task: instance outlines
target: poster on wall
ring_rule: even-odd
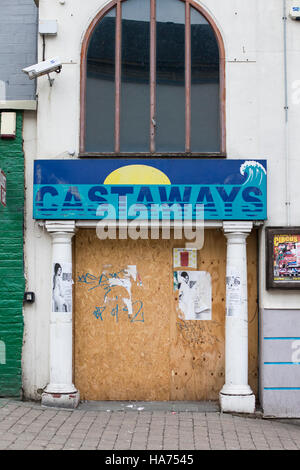
[[[266,230],[266,244],[267,266],[267,288],[300,289],[300,227],[278,228],[268,227]]]
[[[226,276],[226,316],[239,316],[241,312],[241,304],[242,300],[241,289],[241,279],[239,269],[232,267],[228,269]]]
[[[197,267],[197,249],[193,248],[174,248],[173,253],[173,264],[174,268],[192,268],[196,269]]]
[[[71,263],[58,262],[53,264],[52,296],[52,311],[61,313],[72,312],[72,267]]]
[[[179,317],[183,320],[212,320],[211,295],[211,277],[209,273],[204,271],[174,271],[174,291],[178,291],[178,305]]]

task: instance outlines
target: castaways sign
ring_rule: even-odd
[[[265,160],[221,160],[175,159],[108,159],[55,160],[36,160],[34,166],[33,218],[38,219],[95,219],[132,220],[138,218],[147,220],[154,219],[195,220],[199,219],[212,220],[263,220],[267,218],[267,168]]]

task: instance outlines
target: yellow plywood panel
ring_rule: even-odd
[[[226,240],[221,230],[206,230],[204,247],[197,254],[198,270],[210,272],[212,282],[212,320],[202,321],[181,320],[178,315],[178,293],[173,288],[173,248],[184,248],[186,242],[178,240],[98,240],[95,230],[84,230],[76,234],[74,251],[75,267],[75,280],[74,299],[75,311],[74,328],[75,384],[79,388],[82,399],[91,400],[212,400],[217,399],[224,382],[225,351],[225,298]],[[253,390],[257,392],[257,321],[256,234],[252,233],[248,240],[249,300],[249,381]]]
[[[75,374],[76,384],[85,399],[96,400],[169,400],[169,323],[170,293],[172,285],[170,258],[166,264],[167,242],[160,242],[123,240],[119,242],[111,241],[101,241],[95,237],[95,231],[81,231],[76,237],[76,267],[75,300],[76,305],[75,328]],[[129,281],[124,272],[129,266],[132,271],[136,265],[136,279],[130,277],[129,282],[131,288],[132,314],[128,315],[129,294],[125,287],[112,285],[115,280]]]
[[[199,251],[198,270],[210,272],[212,283],[212,320],[205,321],[191,320],[186,321],[182,320],[175,314],[172,321],[172,338],[170,351],[171,359],[171,396],[173,400],[200,400],[217,399],[220,390],[224,382],[224,340],[225,298],[226,243],[222,231],[206,230],[204,247]],[[177,298],[176,294],[174,300],[176,306]]]

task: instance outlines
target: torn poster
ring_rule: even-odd
[[[73,285],[72,276],[72,267],[71,263],[58,262],[53,264],[52,292],[52,312],[72,312],[72,283]]]
[[[174,271],[174,290],[179,292],[178,303],[179,317],[183,320],[212,320],[211,296],[212,288],[211,277],[209,273],[204,271]]]
[[[241,311],[241,303],[242,299],[241,292],[241,280],[239,271],[235,268],[229,268],[226,277],[226,316],[238,316]]]

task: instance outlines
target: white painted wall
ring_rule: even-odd
[[[51,277],[51,251],[50,236],[38,224],[32,217],[33,183],[33,162],[36,157],[36,148],[37,144],[36,133],[37,129],[36,113],[28,111],[24,113],[24,124],[23,131],[25,159],[25,188],[26,192],[25,209],[25,254],[24,258],[25,270],[25,291],[33,291],[37,295],[34,304],[24,304],[24,344],[22,357],[23,387],[27,398],[38,399],[37,389],[45,387],[49,380],[49,327],[51,299],[50,295]]]
[[[67,0],[63,6],[58,0],[40,0],[40,19],[58,19],[58,36],[46,38],[46,58],[59,55],[63,63],[63,68],[50,89],[47,77],[39,77],[37,86],[38,100],[37,121],[34,113],[26,112],[24,126],[24,145],[26,160],[26,212],[25,257],[27,289],[36,292],[36,303],[24,307],[25,332],[23,357],[24,387],[27,397],[35,398],[37,389],[45,387],[49,380],[49,332],[51,239],[32,219],[32,172],[34,159],[53,158],[77,158],[69,155],[68,151],[79,151],[80,71],[80,61],[81,45],[86,29],[96,14],[107,2],[99,0]],[[282,1],[234,0],[207,0],[198,2],[204,6],[215,20],[223,36],[226,50],[226,106],[227,148],[228,158],[268,159],[268,225],[285,225],[287,221],[286,206],[285,165],[286,161],[285,146],[284,79]],[[288,81],[289,103],[289,159],[290,225],[300,225],[300,212],[298,206],[300,199],[300,156],[298,132],[300,117],[300,23],[288,19]],[[265,287],[265,265],[264,240],[263,236],[260,245],[260,303],[262,308],[300,308],[300,294],[296,292],[266,292]],[[42,42],[39,36],[38,53],[42,61]],[[291,7],[292,1],[287,0],[287,7]]]

